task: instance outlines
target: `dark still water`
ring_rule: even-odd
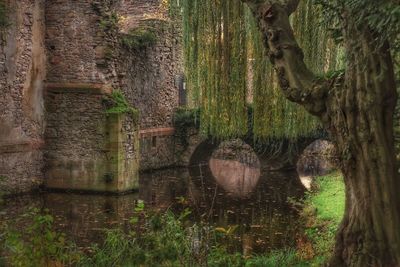
[[[242,160],[229,160],[218,158],[213,158],[207,163],[198,163],[189,168],[180,168],[157,171],[141,174],[139,192],[127,195],[119,196],[85,195],[78,194],[45,192],[37,195],[22,196],[8,199],[1,205],[0,213],[1,221],[10,223],[15,227],[26,227],[25,222],[15,222],[15,218],[27,211],[31,207],[37,207],[41,209],[48,209],[50,214],[55,218],[55,229],[65,233],[69,239],[81,247],[85,247],[93,243],[100,243],[104,235],[104,230],[120,227],[124,229],[128,229],[135,205],[139,199],[144,201],[146,209],[154,209],[162,211],[169,209],[177,213],[188,207],[192,212],[190,219],[193,222],[206,222],[215,227],[227,228],[231,226],[237,226],[234,241],[231,245],[237,251],[245,253],[254,252],[265,252],[270,250],[294,245],[298,233],[300,232],[297,213],[288,202],[289,199],[300,199],[304,193],[304,188],[296,172],[267,172],[258,162],[248,163]]]

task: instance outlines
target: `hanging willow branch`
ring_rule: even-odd
[[[187,82],[193,105],[201,107],[201,128],[203,133],[219,138],[228,138],[246,135],[247,129],[247,121],[246,94],[247,88],[251,87],[254,95],[253,130],[255,138],[259,140],[276,139],[284,139],[295,140],[299,137],[304,137],[312,135],[320,128],[318,121],[307,113],[304,108],[291,103],[287,99],[297,102],[308,101],[313,94],[323,92],[318,88],[313,87],[314,76],[309,72],[303,74],[306,79],[292,78],[293,86],[285,86],[286,90],[282,92],[279,88],[279,84],[283,81],[282,77],[277,77],[271,63],[267,59],[267,52],[263,43],[264,39],[249,9],[241,1],[221,0],[183,0],[183,7],[185,66],[187,77]],[[336,67],[338,51],[333,41],[328,38],[328,30],[318,23],[321,16],[321,10],[312,4],[312,0],[306,0],[301,3],[299,8],[292,18],[294,32],[304,50],[304,60],[311,70],[317,73],[323,73],[328,70]],[[305,105],[309,111],[315,114],[325,107],[318,104]],[[297,8],[297,1],[284,1],[286,10],[292,12]],[[283,48],[298,53],[297,44],[285,43]],[[272,59],[279,58],[280,49],[272,50],[268,54]],[[303,87],[311,88],[305,96],[298,90]],[[266,14],[268,10],[256,10],[256,15],[262,16]],[[283,76],[282,65],[278,70],[278,75]],[[302,84],[308,80],[310,84]],[[251,62],[250,68],[247,62]]]

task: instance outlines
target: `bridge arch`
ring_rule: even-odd
[[[301,138],[296,143],[282,142],[279,145],[279,152],[276,145],[262,145],[254,143],[251,139],[240,139],[245,143],[252,147],[252,148],[259,159],[262,166],[266,166],[270,171],[274,171],[292,169],[296,169],[297,162],[304,150],[314,142],[321,138],[316,137],[312,137],[308,138]],[[219,146],[222,142],[204,138],[195,138],[195,140],[190,143],[186,152],[189,155],[187,165],[190,166],[196,163],[204,164],[207,163],[212,154]]]

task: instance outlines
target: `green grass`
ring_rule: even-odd
[[[317,177],[315,181],[316,189],[306,197],[305,204],[302,215],[306,222],[306,235],[312,244],[315,254],[313,258],[310,262],[310,266],[319,266],[326,262],[329,259],[334,247],[336,232],[343,217],[345,205],[345,189],[342,175],[339,173],[334,173],[329,175],[321,177]]]
[[[257,256],[246,261],[245,267],[272,267],[283,266],[304,267],[309,266],[306,262],[300,261],[296,251],[297,250],[291,249],[289,250],[280,250],[272,252],[266,255]]]
[[[336,224],[340,223],[344,213],[345,203],[345,189],[342,176],[338,172],[330,175],[317,178],[316,182],[318,190],[318,193],[310,196],[308,201],[316,208],[316,213],[319,220],[327,221],[331,221]]]

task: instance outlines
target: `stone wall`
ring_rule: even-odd
[[[132,117],[120,114],[106,115],[107,108],[106,101],[113,90],[119,89],[118,75],[116,71],[116,64],[119,52],[118,39],[118,15],[115,10],[117,1],[83,1],[59,0],[57,1],[46,1],[46,45],[48,52],[48,73],[47,77],[48,87],[46,102],[47,112],[45,185],[51,188],[70,189],[90,191],[106,191],[119,192],[134,189],[137,185],[137,178],[139,152],[137,122],[134,122]]]
[[[337,169],[338,167],[338,159],[335,148],[334,144],[327,140],[319,139],[307,146],[304,150],[297,163],[297,170],[300,176],[318,176],[325,175]]]
[[[0,43],[0,178],[0,188],[7,193],[18,193],[37,188],[42,183],[42,156],[41,147],[43,143],[42,137],[44,125],[42,91],[46,73],[45,62],[44,33],[44,0],[25,0],[13,1],[5,1],[8,8],[8,13],[9,26],[1,30],[4,42]]]
[[[142,131],[141,154],[143,169],[161,168],[176,164],[174,134],[158,134],[163,129],[172,129],[174,109],[179,105],[179,93],[175,78],[183,72],[182,60],[181,31],[179,23],[170,19],[162,0],[112,0],[108,1],[38,0],[25,0],[17,1],[5,0],[10,7],[10,25],[5,32],[5,43],[0,46],[0,187],[13,193],[27,191],[42,184],[45,172],[47,187],[72,187],[77,189],[90,189],[87,185],[77,188],[77,177],[82,177],[88,185],[100,176],[104,177],[105,168],[121,174],[136,171],[137,164],[129,165],[128,161],[138,162],[138,131],[129,119],[118,118],[111,122],[105,115],[105,108],[101,99],[115,89],[120,89],[131,105],[139,109],[141,115],[139,125]],[[157,40],[155,44],[138,50],[127,49],[121,43],[121,38],[133,29],[144,26],[151,27],[156,32]],[[108,151],[114,151],[116,158],[113,162],[107,156]],[[107,139],[107,132],[114,132],[116,140]],[[93,93],[93,88],[103,90],[108,92]],[[46,86],[47,93],[44,104],[43,92]]]
[[[160,128],[156,129],[140,130],[140,151],[141,157],[140,164],[140,168],[142,171],[155,169],[159,169],[175,165],[176,161],[175,150],[175,141],[174,134],[175,130],[172,128]]]
[[[95,8],[91,1],[54,0],[50,1],[46,1],[46,7],[45,11],[46,19],[46,45],[48,57],[47,66],[48,71],[47,80],[49,82],[66,83],[107,83],[106,76],[102,68],[98,66],[99,52],[106,42],[104,31],[100,26],[100,23],[103,18]]]
[[[119,12],[124,19],[121,25],[121,33],[127,33],[140,27],[152,28],[156,33],[157,41],[154,45],[137,50],[121,50],[119,69],[120,79],[120,85],[130,103],[140,111],[141,147],[141,170],[162,168],[175,164],[174,155],[174,138],[172,134],[165,134],[165,129],[173,127],[173,115],[175,110],[179,105],[179,92],[176,77],[183,73],[182,34],[180,24],[168,17],[166,9],[161,5],[162,1],[158,0],[148,0],[128,1],[120,1]]]
[[[46,149],[45,185],[50,188],[57,189],[93,191],[121,192],[136,188],[138,180],[137,174],[139,156],[137,138],[138,130],[134,125],[138,125],[129,114],[107,114],[107,93],[101,86],[88,86],[80,85],[74,88],[71,84],[63,85],[48,85],[46,96],[47,124],[45,135],[46,143]]]

